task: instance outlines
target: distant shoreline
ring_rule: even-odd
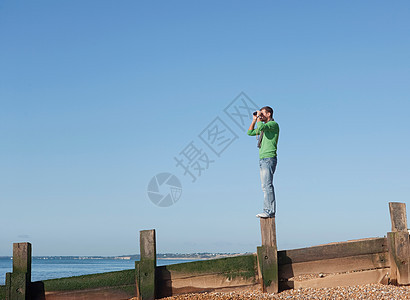
[[[183,254],[179,254],[166,253],[162,254],[157,254],[157,259],[164,260],[204,260],[224,258],[237,256],[250,254],[252,253],[201,253]],[[140,260],[140,255],[124,255],[122,256],[33,256],[32,258],[36,260],[62,260],[66,259],[83,260],[89,259],[94,260],[108,259],[109,260]],[[12,256],[0,256],[0,259],[8,259],[12,260]]]

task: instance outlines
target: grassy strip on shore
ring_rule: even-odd
[[[97,288],[106,287],[117,287],[121,289],[131,286],[135,289],[135,272],[134,268],[129,270],[117,271],[111,272],[94,274],[77,276],[62,278],[46,280],[43,281],[46,292],[53,291],[63,291],[80,290]]]
[[[135,269],[118,271],[85,275],[61,278],[55,279],[43,280],[44,286],[46,292],[59,291],[71,291],[91,289],[102,288],[111,288],[121,290],[130,293],[134,293],[135,287]],[[254,278],[256,273],[256,255],[247,255],[223,258],[168,265],[162,267],[170,271],[183,272],[194,274],[215,273],[220,273],[231,279],[236,277],[249,278]],[[5,299],[5,286],[0,286],[0,299]]]
[[[68,277],[55,279],[43,280],[45,292],[68,291],[77,291],[91,289],[106,288],[123,292],[131,296],[135,294],[135,272],[134,268],[129,270],[117,271],[111,272]],[[6,295],[6,287],[2,284],[0,287],[0,299],[5,299]]]
[[[255,277],[256,271],[256,255],[250,254],[252,255],[247,255],[223,258],[217,259],[197,261],[177,264],[168,265],[163,267],[170,271],[184,272],[193,274],[214,273],[222,273],[226,275],[230,279],[237,277],[250,278]]]

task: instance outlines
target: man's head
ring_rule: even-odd
[[[266,122],[272,119],[273,119],[273,109],[271,107],[267,106],[260,108],[261,114],[261,120],[264,122]]]

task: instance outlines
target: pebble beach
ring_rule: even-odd
[[[393,300],[410,299],[410,286],[405,286],[399,287],[391,285],[373,284],[366,285],[345,287],[325,288],[308,288],[291,290],[287,290],[277,294],[262,293],[261,291],[246,291],[224,292],[194,293],[163,298],[165,300],[209,300],[213,299],[228,300],[257,299],[340,299],[389,299]]]

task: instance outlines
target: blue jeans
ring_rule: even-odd
[[[273,176],[276,168],[277,162],[277,157],[272,157],[270,158],[266,158],[260,159],[259,163],[260,167],[260,174],[262,186],[262,189],[264,193],[264,205],[263,210],[271,216],[275,216],[276,210],[276,205],[274,188],[273,183]]]

